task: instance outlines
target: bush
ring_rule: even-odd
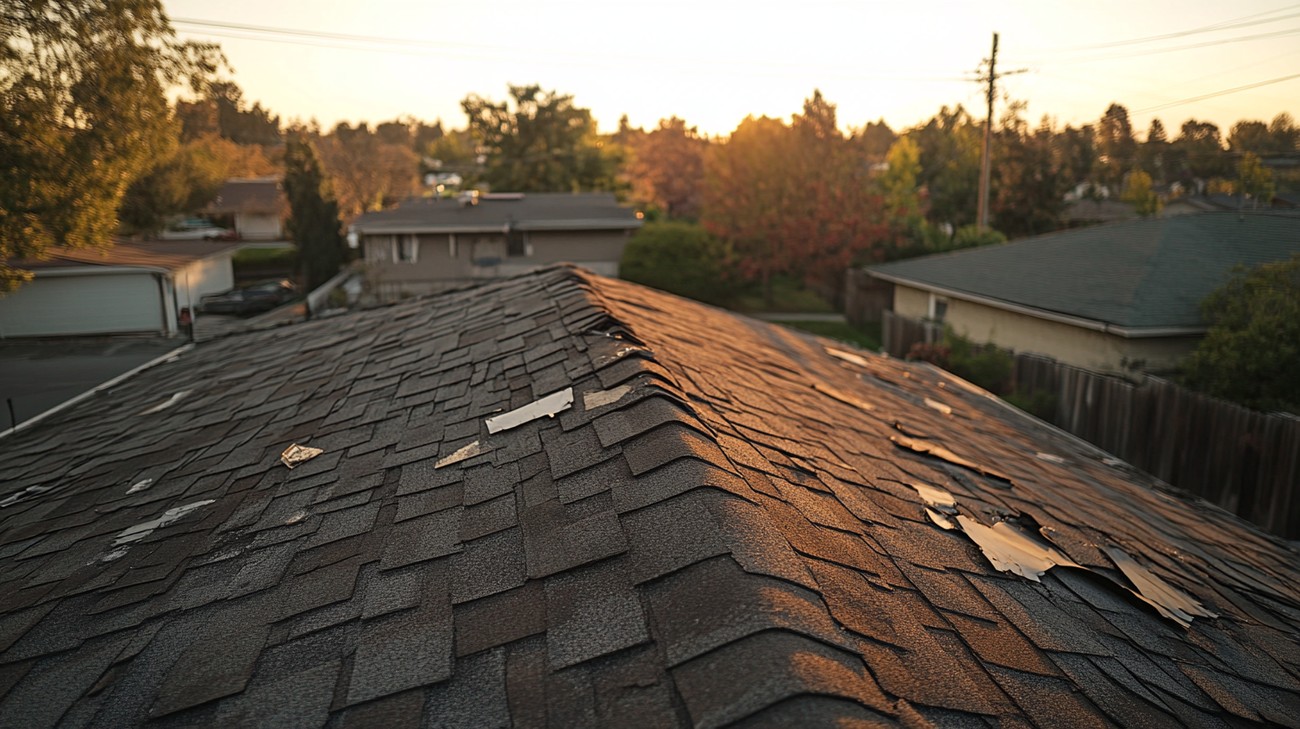
[[[1052,422],[1055,417],[1058,402],[1058,398],[1053,394],[1044,390],[1040,390],[1028,393],[1017,390],[1004,396],[1003,399],[1021,410],[1029,413],[1047,422]]]
[[[736,284],[728,275],[729,252],[725,244],[709,234],[699,225],[677,221],[649,222],[635,234],[626,246],[620,266],[620,278],[700,301],[721,306],[727,303],[739,292]]]
[[[994,394],[1002,394],[1009,389],[1013,368],[1013,359],[1010,353],[991,344],[977,345],[947,328],[942,344],[913,343],[906,359],[928,361]]]

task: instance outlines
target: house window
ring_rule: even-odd
[[[949,299],[931,294],[929,295],[928,319],[939,324],[945,321],[948,304]]]
[[[531,247],[527,244],[524,232],[516,230],[512,230],[507,233],[506,241],[507,243],[507,250],[506,252],[508,257],[525,257],[531,255]]]
[[[372,236],[365,238],[364,246],[366,261],[372,263],[384,263],[389,262],[393,244],[390,236]]]
[[[416,235],[400,235],[395,237],[393,256],[393,260],[397,262],[412,263],[418,261],[418,249],[419,251],[418,238]]]

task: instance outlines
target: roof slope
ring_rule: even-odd
[[[45,258],[38,260],[28,259],[17,261],[14,265],[36,271],[51,269],[92,266],[139,268],[155,270],[178,271],[195,262],[237,249],[242,244],[223,241],[123,241],[115,242],[107,248],[69,248],[56,245],[45,250]]]
[[[1251,266],[1284,259],[1300,251],[1300,216],[1223,212],[1138,220],[1047,234],[996,246],[978,248],[879,265],[868,269],[874,275],[903,283],[939,288],[1127,328],[1204,327],[1198,304],[1227,279],[1236,264]]]
[[[450,231],[500,231],[506,226],[522,230],[630,229],[641,225],[633,210],[619,205],[613,193],[528,193],[483,195],[473,205],[449,198],[417,198],[405,201],[394,208],[362,214],[353,224],[354,229],[366,234]]]
[[[336,319],[212,341],[0,442],[0,482],[22,486],[0,511],[0,725],[597,726],[1043,725],[1213,726],[1249,720],[1300,723],[1300,570],[1296,550],[1206,503],[1166,489],[929,368],[825,348],[827,342],[569,267],[556,267],[462,291]],[[1034,580],[995,569],[986,553],[1031,576],[1025,543],[1059,563]],[[291,471],[279,459],[292,442],[324,451]],[[1178,600],[1189,611],[1219,615],[1176,622]]]

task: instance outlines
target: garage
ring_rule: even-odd
[[[173,337],[179,330],[178,313],[205,294],[227,290],[233,286],[232,255],[238,244],[202,241],[121,242],[106,251],[54,249],[46,260],[17,262],[18,267],[33,271],[34,279],[0,300],[0,338],[122,334],[152,334]]]

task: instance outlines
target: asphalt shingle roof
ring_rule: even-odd
[[[959,251],[873,266],[870,273],[901,283],[935,287],[1127,328],[1204,327],[1199,302],[1228,279],[1235,265],[1251,266],[1284,259],[1300,251],[1300,216],[1219,212],[1137,220],[1040,235],[1001,245]]]
[[[1204,502],[1166,488],[931,368],[835,348],[828,342],[568,267],[555,267],[466,290],[358,314],[205,343],[0,442],[0,609],[0,726],[705,726],[1224,725],[1255,721],[1300,725],[1300,569],[1295,548]],[[953,520],[990,526],[1078,566],[1050,566],[1037,580],[1000,570]],[[485,420],[572,387],[572,405],[492,434]],[[1157,583],[1205,608],[1182,623],[1158,612],[1169,597],[1131,591]],[[323,452],[290,471],[279,458],[292,442]]]
[[[466,204],[455,198],[417,198],[406,201],[393,208],[363,214],[352,225],[363,234],[404,233],[427,231],[502,231],[506,226],[520,230],[632,229],[641,225],[634,210],[619,205],[613,193],[528,193],[516,194],[482,195],[475,204]]]

